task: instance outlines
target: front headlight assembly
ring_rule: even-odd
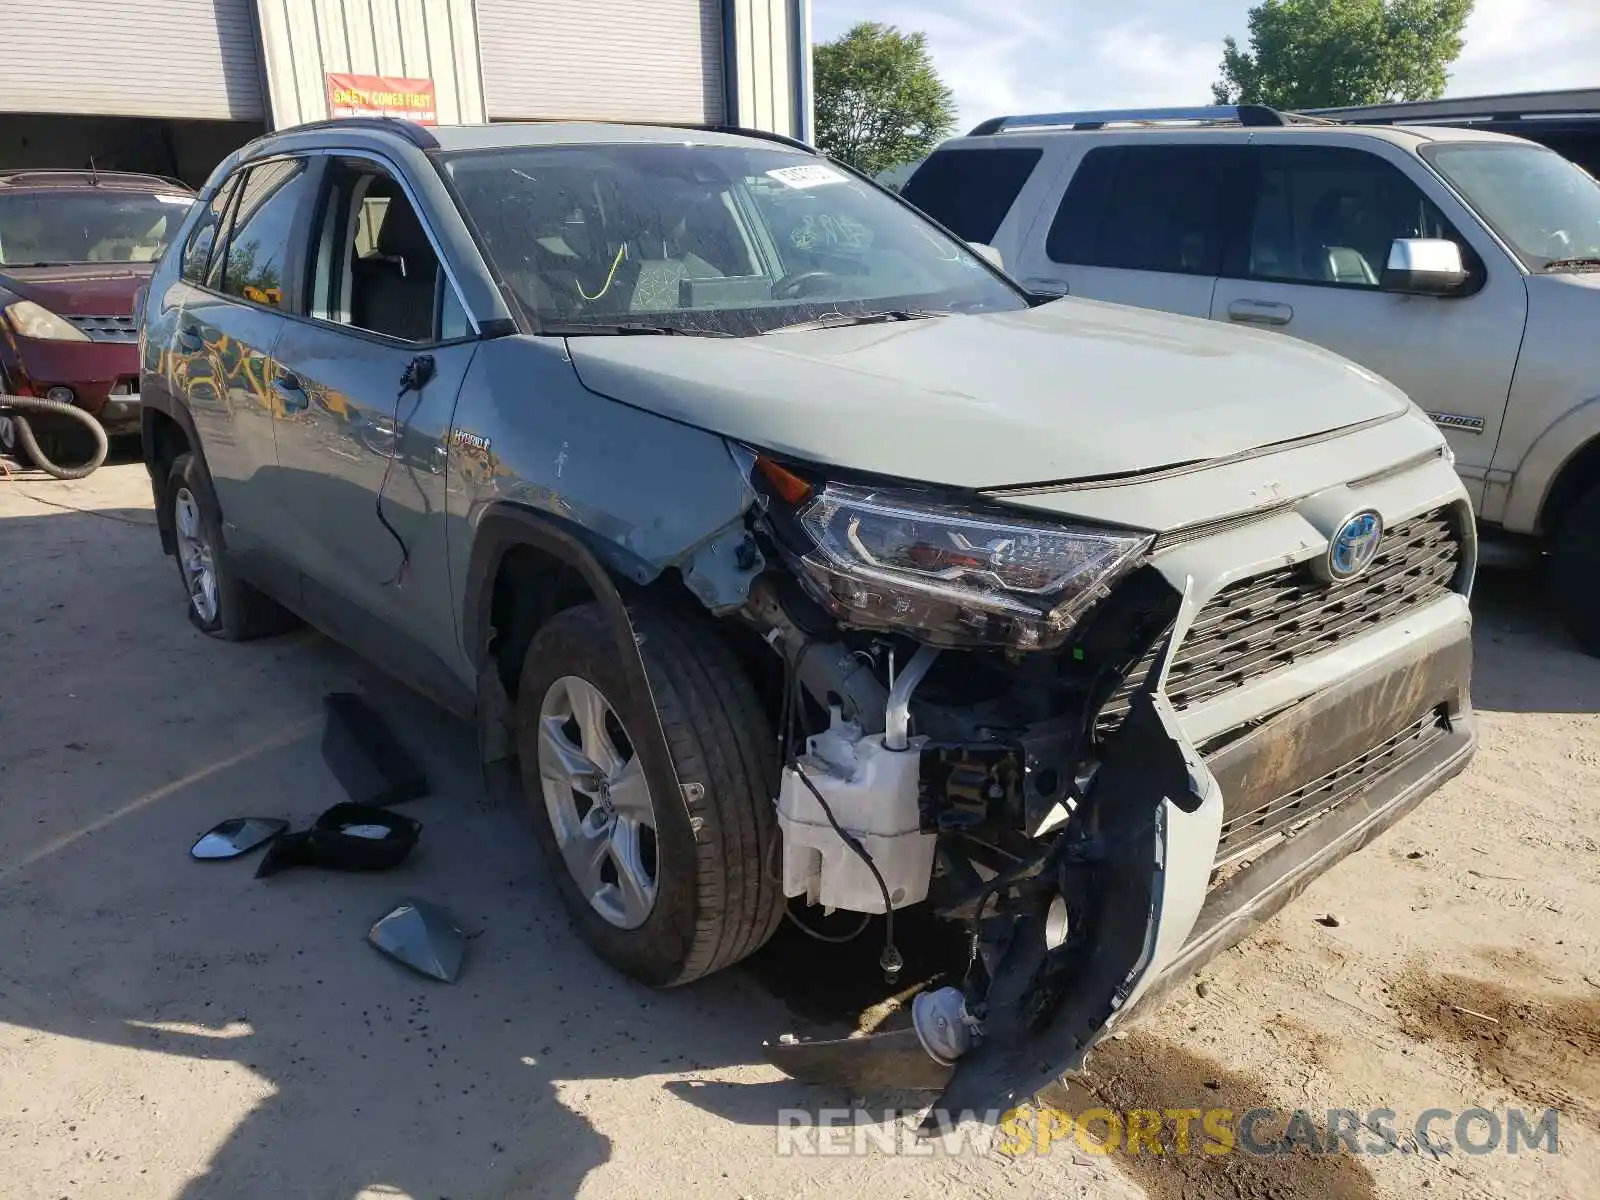
[[[805,589],[837,618],[851,625],[913,634],[930,643],[947,646],[1004,646],[1020,650],[1046,650],[1061,646],[1081,616],[1142,558],[1152,542],[1151,534],[1066,525],[945,503],[928,494],[828,483],[800,497],[791,493],[793,522],[806,546],[790,558]]]
[[[85,333],[63,317],[31,301],[19,300],[1,310],[19,336],[43,340],[72,341],[90,341]]]

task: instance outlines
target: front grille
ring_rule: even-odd
[[[1446,506],[1386,530],[1377,557],[1364,574],[1346,583],[1328,584],[1316,578],[1304,563],[1230,584],[1202,610],[1179,647],[1167,677],[1166,693],[1175,710],[1184,710],[1381,625],[1448,593],[1460,562],[1461,538],[1457,516]],[[1095,725],[1101,741],[1114,732],[1126,717],[1132,692],[1143,686],[1164,643],[1158,640],[1102,706]]]
[[[1209,602],[1185,636],[1166,679],[1166,694],[1176,710],[1182,710],[1235,689],[1249,681],[1326,650],[1448,594],[1460,561],[1461,539],[1455,514],[1443,508],[1386,530],[1377,556],[1366,572],[1352,581],[1329,585],[1315,578],[1304,565],[1283,568],[1231,585]]]
[[[1218,868],[1226,865],[1275,835],[1288,832],[1329,811],[1374,786],[1422,752],[1450,730],[1444,713],[1436,710],[1344,764],[1286,794],[1244,813],[1229,813],[1224,795],[1224,818],[1215,863]]]
[[[67,318],[93,341],[102,342],[138,342],[138,331],[133,316],[85,315],[72,315]]]

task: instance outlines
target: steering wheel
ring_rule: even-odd
[[[832,272],[818,270],[810,270],[784,276],[772,285],[771,294],[774,299],[799,299],[812,291],[807,285],[821,281],[836,284],[836,278]]]

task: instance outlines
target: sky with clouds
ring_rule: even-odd
[[[958,130],[999,114],[1131,106],[1209,103],[1227,33],[1246,41],[1248,0],[928,0],[813,0],[814,38],[819,41],[835,37],[860,20],[873,20],[926,34],[937,69],[953,90],[960,109]],[[1462,96],[1600,85],[1600,0],[1478,0],[1465,32],[1465,48],[1452,70],[1446,95]]]

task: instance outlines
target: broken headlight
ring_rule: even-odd
[[[913,633],[932,643],[951,646],[1003,645],[1027,651],[1059,647],[1083,613],[1140,559],[1152,540],[1146,534],[1068,526],[1001,513],[967,509],[910,493],[828,483],[812,493],[796,510],[798,525],[809,545],[794,561],[804,587],[839,619],[856,626]]]

